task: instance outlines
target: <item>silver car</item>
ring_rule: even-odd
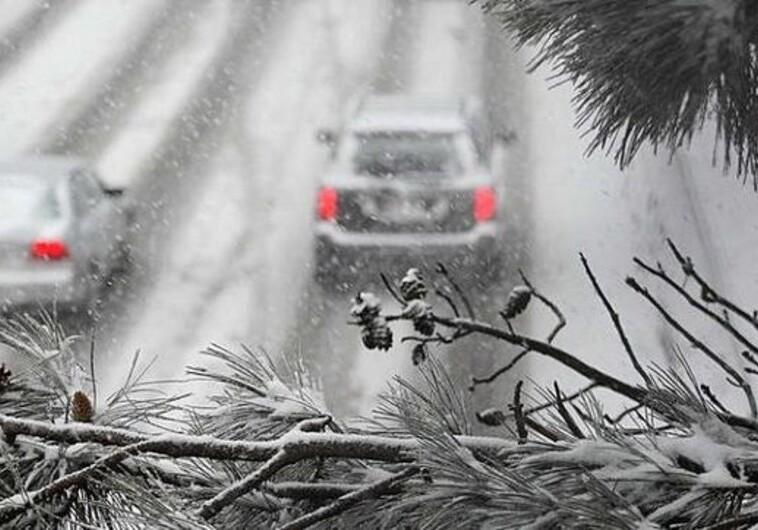
[[[373,95],[363,100],[350,115],[339,131],[322,131],[319,138],[332,147],[332,162],[322,178],[317,200],[315,233],[316,241],[315,262],[317,278],[323,284],[340,286],[348,272],[354,279],[359,271],[365,276],[365,268],[400,269],[412,265],[427,268],[440,261],[472,278],[490,277],[501,267],[503,218],[501,209],[502,185],[489,168],[490,139],[476,108],[463,98],[435,99],[396,95]]]
[[[22,160],[0,162],[0,309],[5,312],[22,308],[55,308],[62,311],[86,309],[94,299],[104,279],[127,259],[127,238],[131,212],[120,191],[106,189],[93,170],[80,160],[58,157],[40,157]]]

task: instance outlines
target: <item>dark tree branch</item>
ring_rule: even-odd
[[[224,508],[230,505],[240,497],[250,492],[258,487],[263,481],[267,480],[280,470],[292,463],[300,459],[283,448],[251,474],[228,487],[204,503],[197,513],[200,518],[207,520],[211,519],[216,515]]]
[[[469,318],[475,321],[476,315],[472,305],[468,297],[458,284],[452,277],[446,267],[441,263],[437,263],[437,270],[446,280],[456,293],[463,303]]]
[[[555,338],[561,330],[566,325],[566,321],[565,317],[558,307],[553,302],[536,290],[523,272],[519,269],[519,273],[524,284],[529,288],[531,295],[538,299],[550,309],[556,317],[557,323],[547,336],[546,341],[549,345]],[[487,376],[478,378],[473,376],[469,390],[474,391],[478,385],[492,383],[499,377],[510,370],[532,350],[529,348],[521,345],[523,349],[508,363]],[[515,332],[510,324],[506,319],[509,334],[515,335]]]
[[[344,512],[353,506],[365,500],[377,497],[389,491],[397,486],[398,482],[404,481],[421,471],[416,467],[411,467],[386,479],[378,481],[355,491],[344,495],[328,505],[313,511],[291,522],[281,526],[279,530],[302,530],[318,522],[337,515]]]
[[[720,305],[725,309],[738,316],[749,324],[756,330],[758,330],[758,320],[755,313],[751,314],[741,308],[729,300],[718,293],[709,283],[705,281],[692,264],[692,260],[682,254],[672,240],[667,238],[667,242],[670,249],[679,263],[686,277],[694,279],[700,288],[702,292],[708,292],[712,298],[713,303]]]
[[[666,274],[660,266],[656,269],[646,264],[638,258],[634,258],[634,262],[639,266],[652,275],[661,280],[669,286],[695,308],[713,320],[733,336],[744,346],[754,353],[758,354],[758,348],[751,342],[730,323],[728,319],[714,312],[697,300],[688,292]]]
[[[591,390],[598,386],[597,383],[593,382],[579,390],[569,395],[564,397],[564,403],[570,402],[580,397]],[[546,409],[553,407],[554,405],[553,401],[549,401],[547,402],[533,407],[526,410],[524,413],[525,417]]]
[[[566,325],[566,321],[565,317],[556,304],[536,290],[532,284],[523,272],[522,270],[519,270],[519,274],[523,282],[530,290],[532,295],[543,303],[552,311],[556,318],[557,322],[555,326],[547,336],[546,341],[548,344],[552,343],[555,338],[558,334]]]
[[[642,378],[646,385],[649,387],[651,382],[650,378],[640,363],[622,326],[620,318],[618,314],[615,310],[606,296],[589,265],[587,260],[583,253],[580,253],[580,258],[585,271],[589,278],[594,288],[596,293],[600,298],[605,308],[611,319],[624,348],[634,368]]]
[[[607,421],[608,421],[612,424],[616,424],[618,423],[627,416],[640,410],[644,406],[641,404],[637,404],[633,406],[626,409],[620,413],[614,418],[606,417]]]
[[[514,391],[514,398],[513,402],[509,407],[515,419],[518,437],[518,444],[523,444],[527,442],[528,432],[525,425],[523,413],[523,405],[521,402],[521,392],[523,384],[523,380],[519,380],[516,385]]]
[[[455,317],[461,317],[458,309],[452,298],[440,288],[436,288],[435,291],[436,294],[444,299],[453,312]]]
[[[468,389],[473,392],[478,385],[491,383],[499,377],[511,369],[532,350],[524,349],[516,355],[509,363],[497,370],[488,376],[480,378],[472,377],[472,382]]]
[[[565,424],[574,436],[579,439],[584,439],[585,435],[578,426],[564,404],[562,393],[556,380],[554,381],[555,403],[557,409]]]
[[[758,412],[754,395],[750,386],[739,373],[705,344],[694,336],[675,319],[647,289],[642,286],[633,278],[629,277],[626,282],[634,291],[640,294],[657,309],[669,325],[677,331],[683,336],[695,347],[702,352],[732,378],[744,392],[749,406],[752,418],[755,418]]]
[[[628,398],[638,402],[643,401],[647,394],[644,389],[631,385],[593,367],[587,364],[571,354],[553,345],[525,336],[508,332],[485,323],[464,319],[447,318],[433,315],[435,323],[451,328],[459,327],[496,338],[512,344],[523,346],[533,351],[551,358],[570,368],[581,375],[601,386],[608,388]]]
[[[724,413],[728,413],[728,410],[714,394],[709,386],[705,384],[701,384],[700,387],[702,391],[711,403],[719,410]]]
[[[388,277],[384,273],[380,273],[380,276],[383,282],[386,289],[391,295],[401,306],[405,306],[406,302],[402,298],[397,292]]]

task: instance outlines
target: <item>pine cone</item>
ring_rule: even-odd
[[[84,422],[88,423],[91,422],[94,416],[94,410],[91,401],[87,395],[80,391],[76,391],[72,397],[71,410],[71,420],[78,422]]]
[[[433,335],[435,328],[435,324],[430,316],[423,316],[413,320],[413,326],[416,331],[422,335],[429,337]]]
[[[404,317],[412,320],[413,322],[414,329],[423,335],[427,336],[431,336],[434,331],[435,325],[432,319],[432,315],[431,306],[423,300],[419,299],[415,299],[408,302],[402,313]]]
[[[412,361],[415,366],[419,365],[426,360],[428,355],[426,346],[422,342],[413,347],[412,354]]]
[[[508,297],[505,308],[500,312],[500,316],[506,320],[510,320],[524,311],[530,302],[531,296],[531,290],[528,286],[520,285],[513,288]]]
[[[376,346],[378,349],[388,351],[392,347],[393,343],[393,335],[391,329],[385,324],[382,326],[375,327],[373,331],[376,342]]]
[[[356,296],[350,313],[358,319],[355,323],[361,326],[361,338],[364,345],[369,349],[379,349],[388,350],[391,348],[393,340],[392,332],[387,323],[385,318],[381,315],[381,305],[379,299],[371,293],[361,293]]]
[[[407,302],[425,298],[427,290],[420,271],[416,268],[412,268],[407,271],[405,276],[400,283],[400,292],[403,299]]]
[[[364,326],[367,325],[380,315],[381,311],[381,304],[379,298],[372,293],[365,292],[357,294],[350,310],[351,314],[357,318],[358,320],[357,324]]]
[[[5,363],[0,363],[0,394],[1,394],[8,390],[11,384],[12,372],[6,367]]]

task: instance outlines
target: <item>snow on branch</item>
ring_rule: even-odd
[[[516,528],[533,527],[651,528],[685,524],[695,527],[718,527],[724,520],[746,525],[753,521],[758,494],[758,423],[753,416],[751,378],[757,367],[754,316],[714,290],[695,270],[693,262],[671,243],[677,273],[636,260],[641,275],[672,290],[682,303],[745,347],[746,370],[724,361],[721,351],[683,325],[656,297],[648,302],[674,330],[681,330],[693,355],[702,355],[718,369],[707,376],[729,379],[744,391],[747,415],[693,373],[682,354],[673,367],[642,366],[612,304],[583,256],[585,271],[620,340],[619,357],[635,369],[636,381],[625,381],[581,360],[578,354],[555,344],[557,334],[570,324],[558,306],[524,275],[492,323],[475,318],[480,311],[444,266],[432,286],[415,268],[396,282],[384,276],[384,284],[401,309],[386,315],[378,296],[366,292],[354,301],[352,315],[366,347],[385,350],[399,320],[413,324],[405,338],[425,349],[420,357],[413,348],[417,372],[412,381],[397,379],[366,423],[354,424],[333,418],[301,361],[278,364],[260,351],[232,352],[213,345],[206,353],[223,366],[214,370],[193,366],[190,375],[219,385],[208,406],[190,410],[168,395],[139,403],[131,390],[150,388],[136,362],[123,387],[101,407],[75,411],[94,391],[71,375],[68,339],[51,327],[28,321],[1,329],[0,338],[40,365],[44,378],[0,372],[0,418],[0,522],[10,527],[227,528],[303,528],[329,525],[337,518],[344,527]],[[469,416],[464,389],[458,389],[433,350],[475,334],[518,347],[515,358],[541,354],[586,377],[585,387],[566,393],[559,382],[531,393],[522,380],[513,389],[511,401]],[[519,325],[535,304],[544,304],[556,318],[540,338],[519,332]],[[611,417],[594,392],[601,387],[624,396],[627,408]],[[479,386],[493,384],[516,363],[510,358]],[[640,278],[631,286],[652,293]],[[170,430],[161,425],[170,414],[174,416]],[[143,421],[127,405],[134,402]]]

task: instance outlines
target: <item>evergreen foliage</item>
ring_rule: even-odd
[[[367,420],[346,422],[332,416],[303,363],[296,359],[275,364],[264,352],[209,347],[206,354],[213,368],[189,367],[190,380],[210,385],[213,394],[207,405],[190,405],[185,395],[166,393],[167,382],[146,382],[146,367],[137,356],[121,390],[100,402],[91,372],[74,354],[71,341],[51,318],[24,316],[2,322],[0,341],[24,360],[28,368],[15,373],[0,368],[0,524],[14,528],[430,528],[748,528],[758,521],[758,426],[750,376],[758,372],[756,316],[721,295],[699,275],[691,260],[670,244],[680,274],[636,260],[645,277],[663,282],[692,311],[713,322],[745,348],[746,370],[735,369],[709,341],[675,318],[669,325],[691,345],[687,355],[704,355],[719,369],[708,377],[729,376],[745,397],[728,401],[712,392],[708,381],[698,381],[681,352],[677,367],[642,367],[615,311],[585,260],[585,270],[620,339],[622,356],[635,368],[637,380],[625,382],[580,361],[576,354],[553,345],[566,320],[559,309],[524,276],[496,325],[471,318],[472,304],[444,267],[432,286],[415,271],[397,282],[384,278],[388,291],[402,307],[398,314],[386,314],[377,296],[364,294],[360,300],[371,300],[372,320],[353,310],[356,325],[374,330],[377,317],[386,325],[418,319],[435,323],[432,336],[417,328],[407,339],[426,348],[413,383],[398,377]],[[520,348],[485,384],[494,382],[526,355],[545,355],[588,377],[588,386],[567,396],[556,381],[552,388],[526,390],[520,381],[508,409],[469,410],[466,391],[456,387],[434,351],[473,332]],[[517,332],[519,318],[541,302],[556,316],[556,325],[541,339]],[[608,415],[596,390],[605,388],[623,396],[629,407],[614,418]],[[627,282],[658,311],[668,311],[641,280]],[[423,298],[430,307],[423,312],[407,309]]]
[[[752,0],[671,0],[649,1],[607,0],[472,0],[498,19],[506,29],[513,33],[520,44],[537,45],[539,51],[532,65],[553,64],[560,79],[569,81],[574,85],[579,124],[594,136],[589,145],[589,151],[599,149],[614,153],[619,166],[626,166],[645,142],[673,150],[687,143],[705,121],[714,119],[720,144],[714,147],[714,153],[721,149],[725,165],[735,164],[738,173],[758,187],[758,114],[756,47],[758,43],[758,8]]]

